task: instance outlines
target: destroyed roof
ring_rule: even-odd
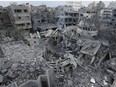
[[[87,54],[92,56],[96,54],[99,49],[101,45],[101,42],[99,41],[93,41],[87,40],[81,45],[83,46],[81,50],[82,53]]]
[[[78,25],[84,27],[91,27],[95,28],[95,21],[96,20],[92,19],[87,18],[89,19],[86,18],[82,18],[84,19],[81,19]]]

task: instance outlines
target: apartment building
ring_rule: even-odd
[[[100,14],[100,18],[101,26],[102,28],[106,28],[111,27],[111,23],[112,15],[112,9],[110,8],[105,8],[101,10]]]
[[[107,8],[102,9],[100,13],[101,23],[101,27],[104,28],[116,28],[116,2],[111,2],[108,6]]]
[[[30,30],[32,28],[31,17],[29,9],[28,11],[28,6],[27,6],[23,4],[18,5],[16,4],[10,4],[12,5],[8,6],[8,13],[10,17],[10,20],[14,28],[16,28],[20,30]]]
[[[71,7],[73,6],[68,6],[64,5],[66,6],[61,6],[57,7],[56,17],[57,21],[57,23],[58,27],[63,28],[67,26],[69,26],[76,25],[78,22],[79,17],[79,13],[77,11],[73,11],[75,10]]]

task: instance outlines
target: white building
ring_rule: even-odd
[[[102,28],[106,28],[111,27],[111,23],[112,15],[112,9],[110,8],[105,8],[101,10],[100,14],[100,18],[101,26]]]
[[[67,0],[66,5],[71,6],[73,7],[74,11],[77,11],[81,8],[85,6],[82,5],[82,1],[68,1]]]
[[[79,10],[79,13],[84,15],[83,16],[83,17],[90,18],[96,17],[95,16],[97,12],[95,8],[93,9],[86,7],[87,8],[83,8]]]

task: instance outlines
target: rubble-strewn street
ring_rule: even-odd
[[[18,4],[14,2],[9,5],[10,6],[4,7],[0,7],[1,16],[0,21],[0,62],[0,87],[116,87],[116,29],[115,31],[116,26],[115,22],[116,2],[112,2],[106,7],[104,2],[100,1],[101,2],[93,2],[89,3],[86,7],[79,1],[72,2],[68,1],[66,5],[62,6],[53,7],[49,7],[46,5],[34,6],[29,3],[23,4]]]

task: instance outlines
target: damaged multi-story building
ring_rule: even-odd
[[[67,0],[66,5],[71,6],[73,6],[71,7],[75,10],[73,11],[78,11],[79,9],[85,7],[82,5],[82,1],[68,1]]]
[[[59,27],[63,28],[67,26],[72,26],[77,24],[78,22],[79,17],[79,13],[78,12],[73,10],[72,6],[68,6],[67,5],[63,6],[59,6],[56,8],[57,10],[56,14],[57,24]]]
[[[98,28],[95,23],[95,20],[91,19],[89,19],[83,18],[79,23],[77,29],[77,33],[78,31],[79,35],[90,36],[96,36],[98,33]]]
[[[48,29],[56,29],[57,27],[55,17],[55,9],[53,8],[48,7],[45,5],[42,5],[38,6],[33,6],[31,7],[32,11],[31,10],[32,22],[34,31],[40,31]]]
[[[104,8],[105,4],[104,3],[100,1],[99,3],[95,3],[95,1],[91,3],[86,7],[84,7],[80,9],[79,10],[80,15],[81,13],[80,17],[83,18],[81,17],[93,18],[97,16],[98,15],[99,17],[100,11],[100,10]]]
[[[116,3],[112,2],[106,7],[107,8],[102,9],[100,13],[101,23],[102,23],[101,26],[103,28],[116,28],[116,6],[115,8]]]
[[[11,25],[10,19],[7,12],[6,8],[5,8],[1,6],[0,7],[0,36],[4,36],[6,33],[6,29],[12,26]]]
[[[16,4],[12,3],[14,4],[12,4],[9,6],[8,7],[8,12],[10,13],[8,13],[10,17],[10,20],[14,28],[18,29],[19,30],[30,30],[32,27],[31,18],[30,13],[28,8],[29,7],[23,4],[18,4],[20,5]]]
[[[111,27],[111,23],[110,25],[111,21],[112,15],[112,9],[110,8],[105,8],[101,10],[100,15],[100,20],[102,24],[101,25],[102,28],[106,28]]]

